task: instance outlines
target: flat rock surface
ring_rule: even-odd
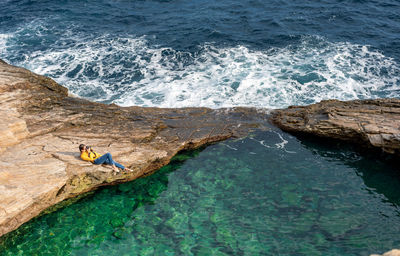
[[[374,100],[361,100],[347,101],[329,100],[307,106],[293,106],[286,109],[271,111],[271,118],[272,122],[285,131],[297,133],[302,133],[354,142],[365,147],[381,149],[386,153],[400,155],[400,99],[376,99]]]
[[[126,182],[150,174],[169,162],[172,157],[182,150],[193,149],[214,142],[234,137],[243,136],[253,129],[268,129],[268,119],[287,132],[302,133],[354,142],[367,147],[380,149],[391,154],[400,154],[400,99],[357,100],[345,102],[334,100],[330,100],[307,106],[290,107],[283,110],[268,111],[252,108],[213,109],[201,108],[166,109],[156,108],[126,107],[96,103],[70,96],[68,90],[49,78],[35,74],[25,69],[9,65],[0,59],[0,236],[13,230],[57,203],[103,186]],[[122,172],[114,175],[110,166],[96,165],[80,160],[78,146],[82,143],[90,145],[99,153],[111,152],[115,160],[132,169],[132,172]]]
[[[168,109],[132,107],[123,108],[116,105],[106,105],[68,96],[68,90],[49,78],[35,74],[25,69],[12,66],[0,60],[0,235],[10,232],[39,214],[47,208],[64,200],[103,186],[129,181],[151,173],[169,163],[170,159],[181,150],[192,149],[210,143],[241,135],[256,127],[261,128],[266,122],[266,112],[251,108],[218,109],[198,108]],[[111,152],[115,160],[131,168],[133,172],[122,172],[114,175],[110,166],[94,165],[79,158],[78,146],[82,143],[90,145],[99,153]]]

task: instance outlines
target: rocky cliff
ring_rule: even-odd
[[[272,122],[285,131],[305,134],[348,141],[358,144],[364,148],[377,149],[390,154],[400,155],[400,99],[377,99],[375,100],[361,100],[347,101],[329,100],[307,106],[293,106],[286,109],[272,111],[271,116]]]
[[[265,113],[249,108],[224,109],[216,110],[200,108],[167,109],[134,107],[124,108],[114,105],[106,105],[68,96],[68,90],[49,78],[35,74],[25,69],[12,66],[0,60],[0,236],[15,229],[40,213],[47,208],[65,199],[73,197],[102,186],[129,181],[151,173],[168,163],[171,158],[181,150],[192,149],[207,144],[243,134],[265,122]],[[116,160],[131,168],[134,172],[124,172],[114,175],[110,167],[94,165],[80,160],[78,147],[82,143],[92,146],[99,153],[111,152]]]
[[[299,106],[281,110],[273,110],[269,116],[268,111],[251,108],[239,108],[214,110],[206,108],[193,108],[171,109],[131,107],[124,108],[116,105],[105,105],[70,96],[68,90],[49,78],[35,74],[25,69],[9,65],[0,59],[0,236],[15,229],[48,208],[66,199],[74,197],[102,186],[125,182],[151,173],[168,163],[173,156],[182,150],[191,149],[235,136],[241,136],[256,128],[268,128],[268,118],[283,130],[296,133],[302,133],[354,142],[367,147],[380,149],[390,154],[400,154],[400,100],[394,99],[360,100],[345,102],[334,100],[325,101],[308,106]],[[115,175],[109,166],[99,166],[80,160],[78,147],[82,143],[90,145],[99,153],[111,152],[116,160],[131,168],[134,172],[122,172]]]

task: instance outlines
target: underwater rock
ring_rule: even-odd
[[[38,215],[46,209],[60,202],[103,186],[126,182],[148,175],[169,163],[170,159],[180,151],[192,149],[211,143],[233,137],[241,136],[256,128],[261,128],[267,121],[265,113],[254,108],[238,108],[214,110],[207,108],[193,108],[171,109],[132,107],[120,107],[114,104],[108,105],[70,96],[68,90],[51,79],[8,64],[0,60],[0,236],[9,232]],[[82,143],[90,145],[99,153],[111,152],[115,160],[131,168],[134,172],[121,172],[114,175],[110,166],[101,166],[82,161],[79,157],[78,146]],[[156,194],[161,191],[148,191]]]
[[[357,100],[349,101],[327,100],[314,104],[306,106],[292,106],[286,109],[274,110],[271,113],[271,121],[283,130],[288,132],[314,135],[322,137],[338,139],[355,143],[367,148],[371,148],[380,149],[387,153],[391,154],[400,155],[400,99],[376,99],[372,100]]]

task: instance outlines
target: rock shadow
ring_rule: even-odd
[[[79,152],[63,152],[57,151],[59,152],[55,152],[58,154],[67,156],[71,156],[78,160],[81,160]]]
[[[384,195],[388,201],[397,207],[400,207],[400,190],[398,189],[400,186],[400,160],[379,150],[365,150],[356,145],[331,139],[318,138],[301,135],[297,137],[303,146],[315,154],[321,155],[328,160],[331,159],[335,161],[339,160],[345,165],[354,169],[357,175],[362,178],[365,185],[372,190],[377,193]]]

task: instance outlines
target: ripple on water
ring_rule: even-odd
[[[152,176],[116,186],[103,189],[70,206],[32,221],[7,236],[0,244],[0,252],[5,255],[57,253],[61,255],[215,255],[275,255],[279,254],[296,255],[365,255],[374,252],[380,252],[396,246],[400,241],[398,237],[400,222],[398,207],[400,195],[397,189],[400,181],[393,168],[378,160],[361,156],[344,147],[325,147],[317,143],[301,142],[286,134],[272,131],[261,134],[255,134],[245,139],[227,141],[202,150],[187,152],[176,157],[170,165],[164,167]],[[287,141],[283,145],[275,142]],[[289,155],[286,151],[296,152]]]

